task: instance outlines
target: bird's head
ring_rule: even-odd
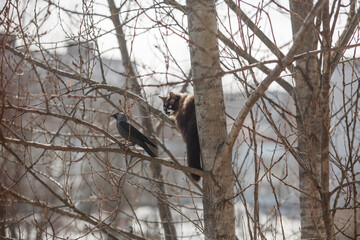
[[[125,114],[121,113],[116,113],[110,116],[116,119],[116,120],[123,121],[127,121],[127,118]]]

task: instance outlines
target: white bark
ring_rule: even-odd
[[[194,88],[196,112],[203,167],[208,173],[203,180],[203,199],[204,209],[205,239],[235,239],[235,222],[233,196],[233,178],[231,160],[231,154],[215,162],[216,157],[221,145],[225,141],[227,133],[226,128],[226,119],[221,77],[210,77],[203,80],[194,81]],[[217,39],[217,29],[215,5],[215,1],[201,0],[188,0],[187,5],[189,10],[188,17],[190,40],[191,60],[193,75],[195,79],[201,78],[207,76],[213,76],[220,71],[219,53]]]

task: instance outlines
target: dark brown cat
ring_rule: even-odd
[[[197,128],[195,109],[194,98],[193,94],[181,93],[176,94],[171,91],[169,97],[159,97],[163,100],[163,104],[164,112],[168,115],[174,115],[176,123],[178,129],[182,135],[183,139],[186,144],[188,166],[198,169],[202,169],[201,165],[200,154],[200,147]],[[190,174],[192,178],[196,182],[200,180],[200,176],[194,174]]]

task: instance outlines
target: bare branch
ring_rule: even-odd
[[[355,28],[359,27],[360,17],[360,7],[359,7],[355,15],[349,15],[349,17],[345,28],[334,47],[343,47],[347,45],[351,38],[354,32]],[[333,73],[340,60],[343,55],[343,51],[336,51],[331,57],[331,73]],[[354,5],[356,1],[353,1]]]
[[[326,1],[318,1],[309,13],[304,21],[302,26],[296,35],[296,37],[292,46],[286,56],[282,59],[265,79],[261,83],[246,102],[244,107],[242,108],[237,117],[223,146],[219,156],[230,154],[231,150],[242,127],[245,119],[252,107],[263,94],[273,81],[275,81],[283,70],[285,69],[285,67],[292,63],[295,54],[298,48],[301,44],[304,36],[310,27],[313,22],[313,20],[318,13],[321,7]]]

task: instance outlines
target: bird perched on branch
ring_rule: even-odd
[[[128,123],[128,120],[125,114],[119,113],[115,113],[117,114],[110,115],[115,118],[117,122],[116,123],[119,134],[125,139],[127,140],[134,145],[138,145],[144,149],[151,157],[157,157],[157,155],[150,149],[148,145],[149,145],[156,148],[156,145],[151,142],[147,137],[135,128],[135,127]]]

